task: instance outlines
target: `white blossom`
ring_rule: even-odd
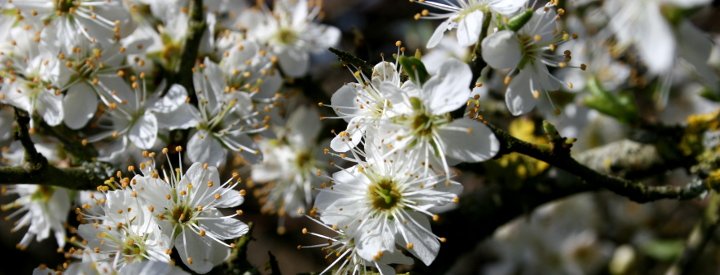
[[[357,83],[349,83],[344,85],[333,94],[330,105],[323,105],[330,107],[337,113],[338,117],[344,119],[348,124],[347,129],[334,138],[331,143],[331,149],[340,152],[346,152],[358,145],[368,129],[372,130],[379,127],[381,123],[394,115],[393,101],[398,101],[397,97],[402,96],[397,91],[403,84],[396,64],[385,62],[381,62],[374,66],[370,80],[362,74],[355,75]]]
[[[321,153],[315,142],[320,130],[318,110],[301,107],[292,113],[288,119],[285,127],[276,127],[275,132],[277,137],[272,139],[262,139],[258,144],[263,156],[263,162],[253,165],[251,175],[254,182],[265,184],[261,189],[263,206],[262,210],[270,212],[277,212],[281,218],[286,215],[297,218],[311,206],[314,190],[324,178],[321,177],[324,173],[320,157]]]
[[[18,208],[6,218],[13,218],[22,215],[14,225],[12,231],[17,231],[24,227],[28,227],[28,230],[16,247],[23,249],[27,247],[33,239],[40,241],[48,238],[52,232],[59,247],[64,247],[66,234],[64,224],[65,224],[67,215],[70,210],[70,198],[67,190],[63,188],[31,184],[19,184],[17,185],[9,186],[6,191],[9,194],[15,194],[19,196],[16,200],[8,204],[2,206],[3,211]]]
[[[189,110],[193,109],[187,103],[188,96],[185,88],[178,84],[172,85],[165,96],[160,96],[162,90],[156,91],[153,95],[148,92],[145,80],[142,75],[139,79],[133,76],[133,83],[129,86],[121,79],[106,79],[112,81],[118,89],[102,88],[100,98],[108,108],[100,123],[104,131],[90,138],[91,143],[109,138],[110,144],[106,146],[106,151],[102,158],[110,160],[114,159],[128,147],[130,142],[135,146],[141,149],[151,149],[156,143],[159,129],[183,129],[196,126],[198,120],[184,119],[193,114]]]
[[[157,261],[169,263],[170,259],[169,252],[172,246],[169,236],[161,230],[147,207],[147,202],[142,201],[135,192],[128,188],[122,188],[107,192],[93,204],[83,204],[84,208],[92,209],[93,206],[98,207],[99,213],[85,212],[80,213],[86,222],[78,227],[78,235],[86,241],[86,247],[111,262],[114,269],[120,269],[129,264],[144,261]]]
[[[193,120],[197,122],[196,129],[188,142],[187,156],[190,161],[207,163],[217,166],[222,166],[225,162],[228,150],[236,152],[243,152],[243,156],[253,160],[258,152],[248,134],[254,133],[264,130],[264,127],[259,127],[254,119],[256,115],[250,93],[233,90],[225,80],[224,74],[218,65],[208,59],[202,65],[193,75],[193,82],[198,101],[199,110],[192,109],[185,112],[183,121]]]
[[[439,1],[412,1],[437,10],[432,12],[426,10],[416,15],[416,19],[422,18],[429,19],[445,19],[436,29],[427,44],[427,48],[432,48],[438,45],[443,37],[444,33],[452,29],[456,29],[457,40],[460,46],[466,47],[477,43],[483,28],[484,21],[486,16],[490,16],[494,13],[507,16],[514,14],[527,3],[527,0],[461,0]]]
[[[395,275],[395,269],[388,264],[412,264],[413,260],[403,254],[399,251],[385,253],[381,253],[371,260],[367,260],[359,255],[357,243],[359,242],[355,232],[343,230],[335,227],[331,227],[314,218],[307,216],[312,221],[322,226],[333,233],[332,235],[324,235],[320,233],[312,232],[308,231],[307,228],[303,228],[302,233],[307,234],[323,239],[323,243],[305,246],[298,246],[298,248],[321,248],[328,257],[336,258],[319,274],[325,274],[332,271],[332,274],[365,274],[369,268],[374,268],[384,275]]]
[[[673,34],[672,26],[661,12],[661,6],[666,5],[675,6],[683,8],[690,8],[712,2],[708,0],[681,1],[677,0],[653,0],[631,1],[611,0],[603,2],[603,7],[606,13],[610,16],[609,27],[615,34],[621,46],[634,45],[643,61],[651,72],[656,74],[666,72],[672,67],[677,53],[677,42]]]
[[[467,118],[451,119],[450,112],[465,106],[470,96],[471,91],[469,87],[471,82],[472,74],[468,65],[457,60],[449,59],[442,64],[435,75],[422,84],[407,83],[400,89],[394,91],[402,101],[392,102],[398,114],[390,118],[391,123],[381,125],[375,138],[388,147],[390,152],[412,150],[419,152],[422,161],[426,168],[435,163],[439,163],[447,177],[451,176],[449,170],[450,163],[483,161],[492,158],[499,149],[499,142],[490,129],[481,122]]]
[[[441,238],[432,233],[430,226],[430,218],[437,219],[436,208],[457,202],[457,195],[463,189],[459,183],[449,180],[444,176],[425,171],[417,154],[398,152],[389,156],[372,145],[366,145],[365,161],[359,160],[359,156],[354,154],[357,165],[334,173],[332,185],[321,189],[316,199],[315,206],[323,223],[337,226],[344,231],[356,232],[356,247],[358,255],[369,261],[378,259],[386,253],[394,253],[397,245],[404,248],[428,265],[433,262],[439,250]],[[362,152],[353,152],[362,156]]]
[[[561,55],[554,52],[560,44],[568,40],[571,36],[566,33],[560,32],[556,24],[557,14],[552,5],[536,9],[531,18],[516,32],[509,30],[502,30],[491,34],[482,41],[482,57],[490,66],[496,69],[510,69],[505,81],[508,86],[505,95],[507,107],[513,115],[520,115],[528,113],[537,105],[539,97],[544,93],[559,89],[563,82],[549,72],[548,66],[563,68],[568,66],[571,56],[569,50]]]
[[[230,208],[239,206],[244,200],[241,191],[232,189],[239,183],[236,179],[232,178],[224,182],[220,181],[217,168],[199,163],[195,163],[183,174],[182,169],[163,171],[162,177],[154,170],[148,175],[136,175],[132,180],[132,187],[139,197],[146,201],[146,206],[154,216],[164,232],[169,235],[184,264],[196,273],[207,273],[215,266],[226,260],[230,254],[230,246],[223,241],[237,238],[249,232],[248,226],[235,218],[240,212],[229,215],[223,215],[219,208]]]
[[[59,46],[71,48],[77,39],[87,39],[92,42],[108,44],[118,41],[130,28],[127,11],[123,7],[120,0],[114,0],[28,0],[24,1],[12,1],[12,5],[22,12],[24,19],[45,27],[42,32],[43,40],[47,43],[52,43]]]
[[[298,77],[306,74],[310,66],[310,53],[316,53],[335,45],[340,37],[340,30],[332,26],[320,24],[314,22],[319,15],[321,7],[317,5],[312,5],[306,0],[276,0],[274,4],[273,10],[269,11],[265,6],[260,7],[261,11],[257,13],[249,12],[245,13],[249,38],[254,39],[268,46],[271,53],[277,57],[280,67],[285,74],[292,77]]]

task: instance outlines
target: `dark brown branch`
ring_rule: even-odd
[[[29,115],[25,112],[16,108],[15,112],[17,124],[16,139],[20,141],[25,152],[25,161],[23,165],[12,167],[0,167],[0,184],[10,184],[31,183],[44,184],[63,187],[73,189],[93,189],[101,183],[112,174],[112,167],[103,163],[91,163],[87,162],[80,167],[72,168],[58,168],[49,164],[46,158],[36,150],[34,143],[31,139],[29,125],[30,119]]]
[[[632,181],[617,177],[600,173],[580,163],[570,155],[570,147],[572,143],[556,134],[550,134],[551,145],[541,145],[529,143],[515,138],[505,131],[496,127],[489,125],[501,142],[501,154],[514,152],[529,156],[548,163],[553,166],[573,174],[584,182],[594,187],[607,189],[627,198],[640,203],[663,199],[678,199],[682,200],[695,198],[706,190],[704,185],[697,183],[692,183],[682,186],[649,186],[640,182]]]
[[[199,50],[203,35],[205,32],[207,25],[204,19],[203,4],[203,0],[191,0],[189,6],[189,21],[188,32],[179,64],[167,79],[168,83],[163,94],[166,93],[173,84],[179,84],[185,87],[189,93],[190,98],[192,103],[197,103],[197,99],[194,91],[193,80],[193,68],[197,62]]]
[[[35,163],[27,163],[27,165],[11,167],[0,167],[0,178],[2,178],[0,184],[10,184],[33,183],[55,186],[78,190],[93,190],[111,176],[113,168],[103,163],[88,163],[80,167],[68,168],[58,168],[46,163],[39,165]]]

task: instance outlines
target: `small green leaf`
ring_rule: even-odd
[[[657,260],[664,261],[671,261],[677,259],[682,253],[684,246],[683,240],[653,240],[643,245],[640,249],[646,255]]]
[[[404,73],[415,83],[421,85],[427,81],[430,77],[430,76],[421,60],[417,58],[413,57],[403,56],[399,56],[398,61],[401,65]]]

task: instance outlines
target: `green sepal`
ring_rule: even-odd
[[[402,67],[403,72],[415,83],[421,85],[425,83],[430,77],[430,76],[421,60],[415,57],[399,56],[398,61]]]
[[[532,17],[534,12],[532,9],[529,9],[509,19],[508,23],[507,24],[508,29],[512,30],[512,31],[516,32],[522,28]]]

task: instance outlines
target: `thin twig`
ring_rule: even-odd
[[[695,226],[689,235],[682,255],[669,269],[666,274],[669,275],[675,275],[692,274],[693,268],[698,259],[701,255],[708,242],[714,237],[714,234],[720,224],[720,195],[714,192],[710,196],[710,201],[701,219]]]
[[[20,142],[25,151],[25,161],[31,164],[42,165],[48,161],[37,151],[33,142],[30,135],[30,130],[29,126],[30,122],[30,118],[28,113],[18,108],[14,108],[17,125],[17,129],[15,134],[15,138]]]

